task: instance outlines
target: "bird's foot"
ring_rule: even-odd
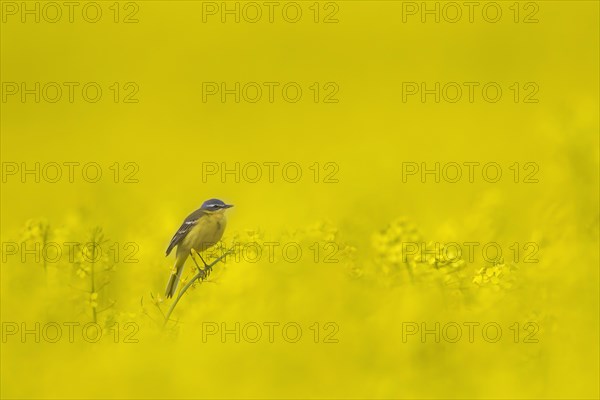
[[[204,280],[207,279],[210,274],[212,270],[212,267],[207,265],[206,265],[203,271],[203,275],[202,279]]]
[[[203,264],[204,264],[204,268],[201,268],[197,262],[194,256],[193,251],[190,251],[190,254],[193,260],[198,271],[202,276],[203,280],[207,278],[210,273],[212,269],[212,266],[208,265],[204,260],[201,255],[197,252],[196,253],[200,258],[201,259]]]

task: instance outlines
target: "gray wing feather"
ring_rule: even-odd
[[[166,251],[166,255],[168,256],[174,247],[180,243],[194,226],[197,222],[204,214],[203,210],[198,209],[188,216],[184,221],[173,237]]]

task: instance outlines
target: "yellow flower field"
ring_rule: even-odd
[[[599,7],[596,1],[405,2],[401,1],[219,2],[215,1],[0,2],[1,14],[1,301],[0,396],[4,399],[263,399],[313,398],[358,399],[599,399]],[[210,274],[188,257],[177,303],[165,297],[165,287],[176,258],[164,252],[185,217],[213,197],[232,205],[221,242],[200,255],[213,266]]]

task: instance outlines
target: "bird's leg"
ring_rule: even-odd
[[[208,277],[208,274],[209,276],[212,269],[212,267],[206,263],[204,259],[202,257],[198,251],[197,253],[198,255],[204,264],[205,276],[206,277]]]
[[[190,255],[197,268],[199,272],[202,272],[202,270],[198,264],[194,256],[193,251],[194,250],[190,250]]]
[[[196,253],[200,258],[202,261],[204,265],[204,269],[202,270],[199,266],[193,254],[194,250],[190,250],[190,254],[198,270],[204,274],[204,280],[209,275],[211,271],[211,267],[207,264],[200,254],[200,253],[196,251]]]

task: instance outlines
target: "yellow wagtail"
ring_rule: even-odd
[[[179,281],[184,269],[185,262],[189,255],[195,259],[191,251],[196,251],[202,260],[206,269],[207,264],[199,253],[215,245],[221,238],[224,232],[226,225],[225,210],[233,206],[225,203],[217,199],[211,199],[204,202],[201,207],[188,216],[173,237],[166,251],[167,257],[175,246],[177,246],[176,257],[176,261],[166,288],[165,297],[170,298],[175,294]],[[210,272],[207,268],[206,273]]]

